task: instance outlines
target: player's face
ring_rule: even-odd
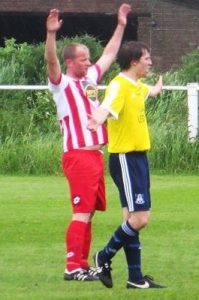
[[[90,59],[90,54],[88,48],[84,46],[78,46],[75,51],[75,56],[74,58],[70,60],[70,71],[71,71],[73,76],[79,78],[86,76],[88,68],[91,64]]]
[[[136,68],[137,72],[139,78],[146,77],[149,72],[152,65],[152,62],[150,54],[146,49],[145,51],[144,49],[143,54],[139,60],[136,64]]]

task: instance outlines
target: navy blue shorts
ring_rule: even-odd
[[[121,207],[128,207],[129,212],[138,211],[145,211],[149,210],[151,206],[150,191],[150,186],[149,167],[146,152],[131,152],[127,153],[111,153],[109,159],[109,167],[111,176],[119,191],[121,203]]]

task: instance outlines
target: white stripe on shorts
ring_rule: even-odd
[[[120,153],[119,155],[119,159],[121,167],[123,182],[124,186],[125,194],[127,200],[128,206],[129,211],[134,211],[133,195],[132,194],[131,183],[128,168],[126,159],[126,155],[124,153]]]

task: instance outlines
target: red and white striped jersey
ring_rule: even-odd
[[[93,65],[88,69],[87,76],[79,80],[77,80],[65,74],[61,74],[60,80],[58,83],[54,83],[49,80],[49,89],[53,94],[53,98],[56,104],[57,108],[57,113],[61,128],[61,131],[63,135],[63,149],[65,153],[73,149],[77,149],[97,145],[102,145],[107,143],[107,134],[106,130],[105,125],[100,125],[96,132],[90,131],[87,127],[89,117],[99,105],[99,102],[97,98],[97,83],[100,76],[100,71],[98,65]]]

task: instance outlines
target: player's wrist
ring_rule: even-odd
[[[47,27],[47,34],[51,35],[55,35],[57,31],[57,30],[48,29]]]
[[[125,23],[121,21],[118,20],[118,27],[125,28],[127,23]]]

